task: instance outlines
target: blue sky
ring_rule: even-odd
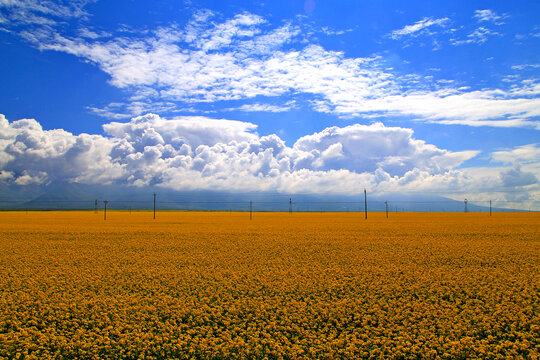
[[[367,187],[376,192],[432,192],[459,198],[468,194],[482,200],[497,198],[538,204],[540,169],[540,108],[538,75],[540,71],[540,4],[535,1],[504,2],[484,1],[428,2],[378,1],[130,1],[70,1],[0,0],[0,115],[0,181],[21,186],[55,181],[120,183],[132,186],[154,185],[182,189],[262,190],[286,192],[354,192]]]

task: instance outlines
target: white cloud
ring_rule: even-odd
[[[207,145],[212,146],[218,143],[228,143],[232,141],[250,141],[258,136],[254,133],[257,126],[251,123],[231,120],[221,120],[195,116],[191,117],[181,117],[169,120],[165,120],[154,114],[148,114],[133,119],[127,123],[112,122],[103,126],[106,133],[119,139],[124,139],[134,146],[136,150],[142,150],[146,145],[155,145],[147,143],[148,140],[153,141],[149,136],[150,133],[160,134],[163,138],[159,143],[167,143],[176,146],[186,144],[194,149],[200,145]]]
[[[483,9],[485,10],[476,10],[475,13],[474,17],[478,19],[479,22],[492,22],[497,25],[501,25],[505,23],[499,20],[503,20],[502,19],[507,17],[507,14],[499,15],[495,12],[493,10],[487,9]]]
[[[411,74],[400,75],[387,67],[381,58],[351,58],[340,52],[327,50],[318,45],[302,43],[299,28],[289,23],[271,29],[265,19],[257,15],[242,13],[222,22],[212,21],[218,16],[209,11],[198,12],[183,29],[176,26],[162,27],[152,32],[132,33],[113,38],[68,37],[46,27],[30,31],[21,31],[20,35],[41,49],[66,52],[90,61],[110,76],[110,83],[131,95],[130,101],[121,106],[89,107],[90,111],[113,120],[141,115],[148,112],[171,113],[203,107],[201,112],[209,111],[205,104],[223,101],[244,101],[257,98],[286,96],[291,99],[301,95],[314,110],[338,115],[345,118],[402,115],[412,116],[421,121],[478,126],[519,127],[540,128],[538,120],[540,106],[538,98],[540,90],[537,80],[526,80],[507,89],[485,89],[473,91],[450,82],[433,82],[432,78]],[[443,26],[450,20],[426,18],[414,24],[397,31],[395,36],[414,35],[434,26]],[[288,106],[267,105],[268,103],[242,104],[228,108],[248,111],[286,111]],[[454,44],[481,43],[496,33],[481,26],[465,40],[453,40]]]
[[[0,9],[5,9],[6,13],[4,18],[4,22],[16,25],[27,25],[31,24],[42,25],[53,25],[57,23],[57,20],[71,18],[77,18],[84,17],[88,15],[84,8],[89,3],[94,1],[92,0],[66,1],[50,1],[28,0],[0,0]]]
[[[467,35],[467,39],[462,40],[452,39],[450,41],[452,45],[476,44],[482,44],[487,41],[489,36],[502,36],[501,34],[484,27],[479,27],[473,32]]]
[[[340,169],[346,169],[352,171],[373,172],[379,169],[392,176],[402,176],[411,169],[420,168],[433,174],[453,168],[478,154],[474,151],[454,153],[439,149],[420,140],[414,140],[412,130],[398,127],[386,127],[379,122],[369,126],[357,124],[341,128],[337,127],[328,128],[321,132],[302,137],[295,143],[294,148],[308,153],[324,154],[317,166],[321,170]]]
[[[434,19],[430,17],[426,17],[412,25],[408,25],[387,35],[389,37],[395,40],[410,37],[415,38],[421,35],[431,35],[433,50],[438,50],[442,47],[441,40],[434,37],[437,33],[432,27],[437,26],[444,28],[451,22],[449,18]],[[452,36],[449,40],[450,44],[455,46],[467,44],[482,44],[486,42],[489,37],[503,35],[487,27],[485,23],[483,26],[477,27],[464,38],[459,36],[460,28],[456,29],[445,29],[443,33],[452,34]],[[474,16],[478,21],[483,23],[488,22],[497,25],[501,25],[505,23],[500,20],[506,18],[507,14],[498,15],[492,10],[487,9],[485,10],[476,10]],[[410,46],[411,42],[406,39],[405,46]],[[424,45],[422,42],[420,45]]]
[[[325,172],[346,170],[352,173],[367,173],[381,170],[390,176],[401,175],[415,167],[432,172],[443,172],[460,164],[477,153],[452,153],[412,138],[412,130],[400,128],[389,128],[379,123],[370,126],[358,124],[342,128],[334,127],[299,139],[293,147],[287,147],[277,135],[259,137],[255,132],[256,126],[250,123],[231,120],[219,120],[200,117],[183,117],[167,120],[151,113],[124,123],[112,122],[103,126],[109,137],[84,134],[76,135],[60,130],[44,131],[36,120],[24,119],[10,123],[2,116],[2,153],[6,159],[2,164],[2,170],[23,178],[19,182],[28,181],[30,174],[23,171],[30,171],[51,177],[65,177],[73,181],[88,181],[109,168],[109,179],[117,177],[133,182],[139,180],[144,182],[179,172],[199,172],[199,177],[216,176],[221,179],[234,178],[237,172],[249,176],[275,178],[287,173],[308,170],[323,176]]]
[[[536,144],[529,144],[510,149],[497,151],[493,152],[491,157],[492,161],[507,164],[528,164],[538,162],[540,158],[540,147]]]
[[[118,111],[124,104],[117,103],[109,104],[103,108],[98,108],[89,106],[86,108],[96,115],[110,119],[114,119],[118,120],[121,119],[130,118],[131,116],[130,114],[118,112]]]
[[[237,108],[233,108],[225,109],[225,111],[232,111],[237,110],[245,112],[275,112],[273,113],[282,112],[287,112],[295,107],[295,101],[291,101],[281,106],[277,105],[265,104],[257,103],[249,104],[245,104]]]
[[[198,48],[206,52],[212,50],[223,48],[232,44],[234,39],[251,38],[260,31],[256,26],[265,22],[265,20],[259,16],[247,13],[237,15],[233,18],[221,24],[217,24],[211,29],[198,33],[194,36],[190,34]]]
[[[400,94],[365,100],[340,97],[340,93],[330,101],[334,107],[328,107],[325,111],[348,115],[352,114],[358,116],[363,113],[376,112],[382,112],[400,114],[414,114],[430,122],[435,122],[443,124],[454,124],[474,126],[519,127],[538,127],[539,122],[534,119],[540,116],[540,99],[536,98],[538,93],[537,84],[514,91],[490,90],[476,91],[447,91],[443,90],[431,92],[412,92],[408,94]],[[526,98],[524,93],[530,93]]]
[[[424,82],[428,80],[412,75],[401,76],[390,73],[379,58],[348,58],[342,52],[329,51],[317,45],[305,45],[299,50],[287,50],[283,47],[297,36],[299,30],[290,24],[270,30],[260,27],[266,23],[261,17],[249,14],[240,14],[222,23],[208,25],[213,13],[206,12],[198,15],[183,29],[172,27],[159,29],[153,33],[112,39],[107,41],[84,38],[70,38],[45,30],[20,33],[42,49],[62,51],[90,60],[111,76],[111,84],[132,93],[133,102],[121,109],[103,108],[90,108],[96,113],[113,119],[153,111],[175,111],[177,102],[193,104],[229,100],[244,100],[256,97],[275,97],[283,95],[307,94],[313,98],[308,101],[316,111],[329,112],[345,117],[380,115],[413,115],[428,121],[438,121],[444,124],[462,124],[478,126],[538,126],[534,118],[538,113],[538,92],[520,97],[516,91],[490,90],[472,91],[451,88],[452,84],[439,84],[437,90],[425,90]],[[448,20],[427,18],[398,34],[413,33],[429,26],[445,24]],[[465,41],[483,42],[488,33],[483,31]],[[266,105],[267,110],[277,111],[282,109]],[[257,107],[243,104],[245,110],[252,110]],[[528,89],[531,85],[525,83],[523,89]]]
[[[356,124],[344,127],[332,127],[301,138],[290,148],[277,135],[259,136],[253,124],[239,121],[198,117],[181,117],[168,120],[153,114],[147,114],[122,123],[113,121],[104,126],[107,136],[83,134],[75,135],[63,130],[43,130],[37,120],[27,119],[9,122],[0,114],[0,182],[21,185],[44,183],[60,180],[72,182],[105,184],[112,183],[139,186],[155,185],[180,190],[271,191],[290,193],[315,193],[356,194],[367,188],[376,193],[391,192],[430,192],[455,194],[455,190],[472,193],[479,199],[495,198],[490,192],[505,188],[526,189],[531,197],[539,196],[540,163],[536,144],[494,153],[492,158],[509,165],[492,168],[461,168],[465,162],[477,155],[477,151],[448,151],[414,138],[412,130],[399,127],[388,127],[378,123],[367,125]]]
[[[326,35],[332,36],[337,35],[342,35],[346,33],[354,31],[354,29],[336,30],[325,26],[320,29],[320,33],[321,32]]]
[[[80,36],[84,38],[95,39],[93,40],[106,37],[111,37],[112,35],[111,33],[102,31],[93,31],[88,28],[80,28],[79,31]]]
[[[131,98],[132,102],[113,102],[108,104],[101,108],[91,106],[87,106],[88,110],[97,115],[109,119],[114,119],[116,120],[130,118],[134,116],[138,116],[144,113],[155,112],[187,112],[191,113],[196,112],[201,112],[191,108],[184,108],[178,107],[175,103],[166,101],[153,101],[150,99],[145,99],[144,95],[140,94]],[[146,92],[146,95],[152,98],[153,96],[150,92]]]
[[[443,27],[449,23],[450,19],[446,18],[434,19],[430,17],[427,17],[417,22],[412,25],[408,25],[402,28],[403,29],[396,30],[388,35],[393,39],[399,39],[404,36],[416,36],[421,33],[425,30],[435,25]]]
[[[9,183],[13,181],[14,179],[14,173],[10,171],[6,171],[2,170],[0,172],[0,183]]]
[[[512,69],[517,70],[535,69],[536,69],[540,68],[540,64],[519,64],[521,65],[516,65],[512,66]]]
[[[23,186],[28,185],[35,184],[39,184],[37,185],[44,183],[47,179],[47,173],[42,171],[33,172],[33,174],[32,174],[26,170],[24,170],[13,182],[14,184]]]
[[[63,130],[43,130],[40,124],[32,119],[23,119],[8,123],[4,116],[0,114],[0,134],[3,134],[0,140],[0,166],[2,170],[12,173],[14,183],[20,185],[36,184],[41,183],[59,178],[70,181],[95,182],[102,180],[109,181],[116,176],[121,168],[110,162],[108,155],[114,143],[103,136],[83,134],[76,136]]]

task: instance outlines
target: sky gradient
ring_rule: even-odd
[[[502,2],[471,1],[439,2],[365,1],[151,1],[70,1],[0,0],[0,149],[0,182],[11,185],[47,184],[56,181],[166,187],[179,190],[274,191],[285,193],[361,193],[365,187],[374,193],[432,193],[457,199],[519,201],[520,207],[540,209],[540,85],[537,78],[540,71],[540,4],[536,1]]]

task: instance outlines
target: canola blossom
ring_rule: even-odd
[[[540,218],[537,213],[469,213],[465,214],[421,213],[373,214],[365,221],[362,213],[254,213],[251,222],[247,213],[229,212],[159,212],[153,221],[151,213],[108,211],[106,222],[100,212],[0,212],[0,359],[218,359],[227,358],[260,359],[418,358],[439,359],[499,358],[532,359],[540,357]]]

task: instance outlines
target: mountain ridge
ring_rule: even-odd
[[[286,194],[275,192],[255,192],[237,193],[205,190],[189,191],[178,191],[155,187],[130,187],[114,185],[91,185],[72,183],[55,183],[44,186],[23,187],[19,186],[5,186],[0,189],[0,208],[4,210],[10,209],[63,210],[93,210],[97,199],[99,209],[103,208],[103,201],[108,200],[108,209],[125,210],[133,209],[144,210],[153,209],[153,193],[156,193],[156,206],[158,210],[249,211],[250,200],[254,211],[289,211],[289,200],[291,200],[292,211],[364,211],[364,194],[347,195],[331,194]],[[464,202],[437,195],[425,194],[372,194],[367,192],[368,211],[386,211],[386,201],[388,201],[388,211],[451,212],[462,212],[466,209]],[[489,206],[482,206],[469,202],[467,207],[470,212],[489,211]]]

